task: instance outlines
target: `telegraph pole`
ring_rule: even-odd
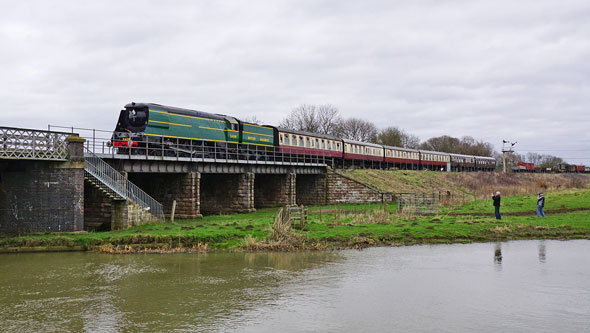
[[[512,143],[507,140],[503,140],[502,150],[503,168],[503,173],[506,173],[506,157],[508,153],[511,153],[515,151],[513,149],[514,145],[518,142],[512,142]],[[509,144],[511,145],[506,145]]]

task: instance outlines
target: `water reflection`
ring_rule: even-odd
[[[542,239],[539,243],[538,248],[538,256],[539,260],[541,263],[545,263],[546,261],[546,248],[545,243]]]
[[[497,268],[501,269],[502,263],[502,245],[501,243],[497,243],[495,244],[494,255],[494,263],[495,263]]]
[[[125,255],[115,256],[90,253],[25,254],[0,256],[0,332],[75,331],[333,331],[587,331],[590,326],[590,251],[590,241],[529,241],[459,245],[424,246],[304,253],[222,253],[203,255],[184,254],[166,255]],[[493,262],[489,261],[489,248],[493,248]],[[551,260],[546,260],[547,246],[551,251]]]
[[[240,321],[242,312],[280,298],[284,291],[283,287],[295,283],[303,272],[309,272],[340,260],[343,256],[338,252],[311,252],[307,253],[249,253],[233,254],[227,253],[200,255],[185,254],[175,255],[105,255],[94,253],[62,253],[6,255],[0,258],[0,319],[0,331],[42,331],[48,328],[55,331],[116,331],[127,330],[168,331],[180,327],[184,330],[215,330],[220,320],[225,319],[228,328],[235,327]]]

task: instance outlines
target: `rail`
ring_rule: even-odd
[[[146,159],[175,160],[189,162],[204,162],[257,164],[261,163],[270,164],[297,165],[330,165],[333,160],[325,151],[300,151],[296,153],[286,152],[275,146],[272,147],[232,143],[222,144],[211,144],[205,141],[185,140],[170,138],[157,142],[152,140],[128,141],[127,147],[115,147],[111,145],[111,138],[113,131],[94,129],[49,125],[49,129],[56,128],[79,132],[81,137],[86,139],[85,150],[98,155],[102,158],[125,159]]]
[[[164,220],[164,215],[162,205],[134,184],[129,181],[121,174],[107,163],[90,151],[85,149],[86,171],[95,178],[121,197],[137,204],[144,209],[148,211],[155,217],[161,220]]]
[[[75,132],[70,133],[19,128],[5,127],[0,127],[0,158],[7,159],[22,159],[45,160],[57,160],[64,161],[68,159],[69,152],[65,138],[72,135],[79,136]]]

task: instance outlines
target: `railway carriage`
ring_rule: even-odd
[[[419,150],[420,160],[420,164],[422,169],[435,170],[439,170],[450,171],[450,157],[448,153],[437,152],[431,151]]]
[[[451,160],[449,154],[433,151],[423,150],[419,150],[420,156],[420,165],[423,170],[432,170],[451,171]]]
[[[391,167],[401,169],[408,169],[413,170],[418,169],[420,159],[419,155],[419,151],[414,149],[403,148],[388,146],[383,146],[384,150],[384,159],[387,168]]]
[[[475,156],[473,156],[475,160],[475,171],[494,171],[496,166],[496,162],[495,158],[491,157]]]
[[[381,165],[384,159],[384,149],[381,145],[357,141],[345,139],[343,139],[343,166],[352,166],[357,165],[364,166],[368,165],[381,167]]]
[[[476,162],[474,156],[459,154],[449,153],[451,164],[451,171],[474,171],[476,167]]]
[[[287,154],[301,156],[301,155],[306,156],[329,159],[331,164],[337,159],[342,159],[342,140],[334,136],[298,131],[279,127],[275,127],[276,142],[278,142],[279,152],[283,154]]]

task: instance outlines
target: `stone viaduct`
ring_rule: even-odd
[[[119,229],[164,218],[171,214],[173,202],[176,201],[175,215],[177,219],[197,218],[203,215],[248,212],[263,208],[294,204],[313,205],[358,202],[381,202],[383,193],[339,174],[323,163],[268,161],[248,161],[147,156],[108,154],[95,154],[84,148],[84,140],[76,134],[0,127],[0,234],[18,234],[51,231],[97,231]]]

